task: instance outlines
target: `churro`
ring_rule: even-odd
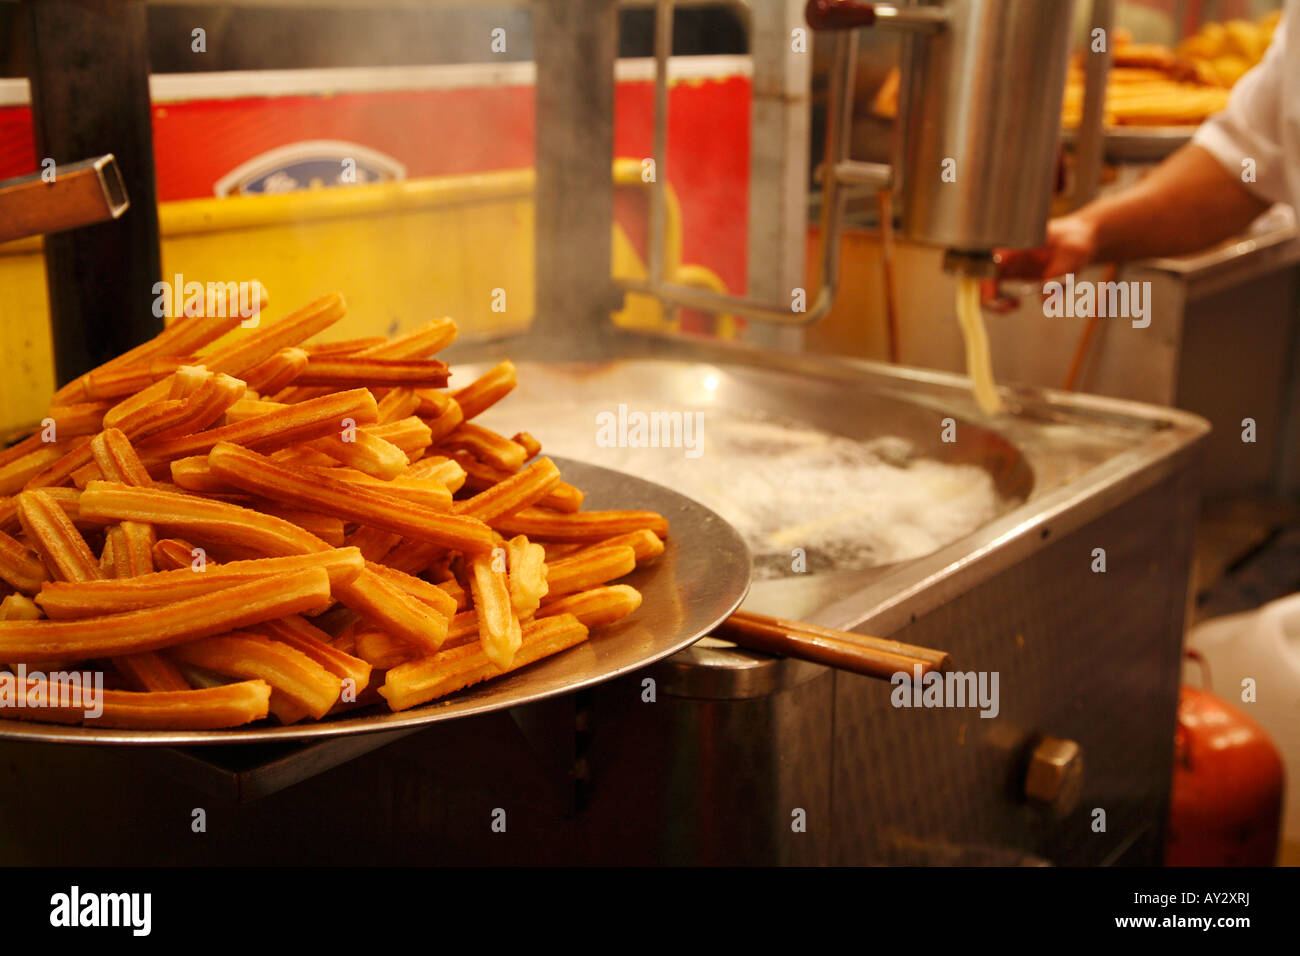
[[[452,450],[468,451],[480,460],[510,472],[517,472],[528,458],[523,446],[492,431],[469,422],[463,422],[452,431],[436,441],[440,446]]]
[[[352,636],[357,657],[364,660],[376,670],[385,671],[399,664],[418,659],[423,656],[422,652],[385,631],[368,628],[358,628]]]
[[[265,361],[281,349],[298,345],[342,318],[346,308],[343,297],[336,292],[319,298],[275,322],[263,324],[239,342],[206,356],[203,364],[212,372],[223,372],[236,377]]]
[[[644,529],[652,531],[661,538],[667,535],[667,521],[656,512],[624,510],[593,511],[570,514],[552,512],[531,506],[496,521],[493,525],[503,534],[526,534],[531,540],[581,542],[592,542]]]
[[[509,361],[503,361],[473,382],[453,393],[453,397],[460,407],[465,421],[472,419],[495,404],[507,395],[517,385],[517,377],[514,365]]]
[[[204,562],[201,571],[194,569],[190,550],[181,545],[177,557],[185,562],[180,569],[155,571],[128,579],[106,579],[78,582],[48,582],[40,590],[35,601],[53,621],[112,615],[154,607],[255,581],[306,570],[319,569],[326,572],[332,589],[351,581],[366,567],[360,552],[354,548],[333,549],[307,554],[224,563]],[[154,552],[173,543],[165,539],[155,545]]]
[[[195,597],[122,614],[63,621],[0,621],[0,660],[19,662],[60,658],[80,660],[160,649],[322,606],[330,597],[329,577],[323,569],[310,569],[266,579],[261,579]]]
[[[214,473],[229,483],[271,499],[311,509],[440,546],[475,553],[487,552],[492,546],[491,531],[483,522],[467,516],[419,512],[393,495],[276,463],[265,456],[223,441],[209,453],[209,464]]]
[[[352,687],[343,689],[359,693],[368,686],[372,668],[363,660],[331,646],[331,636],[298,615],[290,615],[286,617],[252,626],[250,631],[286,644],[320,664],[324,669],[346,681],[351,681]]]
[[[411,464],[406,470],[405,475],[410,478],[435,480],[443,484],[453,494],[465,485],[467,476],[465,470],[457,461],[439,456],[430,456]]]
[[[446,364],[435,360],[410,360],[377,358],[362,356],[320,356],[309,359],[306,366],[293,380],[297,386],[326,386],[333,388],[383,386],[440,387],[446,384],[449,376]]]
[[[55,444],[38,442],[36,446],[22,456],[0,466],[0,495],[10,495],[25,487],[35,476],[44,472],[52,465],[63,458],[72,443]],[[79,445],[89,439],[80,437],[72,440]]]
[[[639,591],[627,585],[613,585],[589,589],[563,596],[537,610],[537,618],[543,618],[568,613],[574,614],[588,628],[609,624],[628,616],[640,606],[642,598]]]
[[[476,555],[468,562],[469,587],[477,614],[480,642],[484,653],[491,662],[504,670],[510,666],[521,640],[520,622],[512,608],[505,564],[505,554],[494,553],[487,555]]]
[[[115,578],[130,578],[153,572],[154,568],[152,554],[153,547],[156,542],[156,537],[151,525],[144,523],[125,521],[107,530],[107,535],[111,545],[111,561],[112,573]]]
[[[525,450],[526,455],[530,459],[535,457],[541,453],[542,448],[540,442],[528,432],[519,432],[512,436],[511,440],[522,446]]]
[[[340,464],[383,480],[388,480],[403,474],[409,463],[409,458],[401,448],[365,430],[361,429],[345,435],[331,435],[312,442],[306,447],[324,457],[320,464],[329,465]],[[310,461],[300,460],[299,464],[310,464]]]
[[[600,585],[632,572],[636,565],[636,557],[633,548],[626,546],[595,549],[586,555],[576,555],[547,563],[548,600],[554,598]]]
[[[286,387],[298,377],[309,365],[309,354],[305,349],[294,347],[287,347],[276,352],[265,360],[244,373],[243,378],[247,388],[263,393],[275,393]]]
[[[483,650],[472,645],[456,648],[438,655],[398,665],[387,672],[385,682],[379,691],[393,711],[403,710],[510,671],[574,646],[587,639],[590,631],[573,614],[562,614],[529,622],[523,626],[520,645],[508,666],[503,669],[491,661]]]
[[[160,529],[192,539],[201,544],[209,542],[252,550],[267,556],[279,556],[327,550],[327,544],[292,523],[227,502],[153,489],[141,489],[110,482],[91,482],[80,497],[79,510],[84,518],[111,522],[129,520],[151,523]]]
[[[529,542],[527,538],[521,535],[509,540],[506,545],[508,569],[508,585],[512,608],[519,618],[526,618],[535,612],[548,591],[546,557],[545,550],[541,545]]]
[[[397,387],[389,390],[379,401],[379,412],[378,423],[383,424],[393,422],[414,415],[420,404],[419,398],[413,388],[403,387]]]
[[[574,556],[587,554],[601,548],[625,546],[632,547],[638,563],[658,557],[665,551],[665,543],[659,536],[649,529],[640,530],[614,536],[589,545],[579,545],[570,553]]]
[[[428,652],[436,651],[445,639],[448,619],[430,605],[406,592],[387,579],[366,568],[349,583],[337,589],[338,600],[380,628],[407,642]]]
[[[91,440],[91,451],[95,464],[102,479],[140,487],[152,487],[153,481],[127,436],[119,429],[110,428],[101,432]]]
[[[38,555],[7,533],[0,532],[0,578],[23,595],[33,595],[40,589],[44,581],[48,579],[48,571]]]
[[[112,405],[105,401],[61,405],[52,405],[45,415],[53,424],[52,434],[60,440],[94,433],[100,430],[104,415]]]
[[[38,709],[20,708],[13,704],[0,704],[0,714],[21,719],[35,719],[58,722],[80,722],[101,727],[148,730],[208,730],[242,726],[267,716],[271,686],[260,680],[243,681],[208,688],[155,693],[105,689],[97,695],[103,712],[96,718],[86,716],[93,702],[77,688],[29,679],[26,697],[39,694],[44,701],[63,701],[67,706],[44,706]]]
[[[354,389],[313,399],[253,418],[180,437],[147,442],[137,445],[137,451],[147,464],[150,460],[165,462],[210,451],[217,443],[225,441],[261,451],[279,448],[322,437],[344,433],[359,425],[374,422],[378,414],[377,402],[367,389]]]
[[[18,495],[18,518],[27,536],[34,545],[46,567],[55,578],[67,581],[89,581],[104,577],[97,559],[80,533],[57,502],[48,495],[37,490]]]
[[[169,649],[168,656],[175,660],[219,674],[239,678],[264,680],[276,691],[317,719],[324,716],[339,698],[342,688],[342,680],[319,663],[290,645],[259,634],[237,631],[232,633],[192,641]]]
[[[543,458],[521,471],[480,492],[471,498],[457,503],[455,513],[475,518],[490,523],[503,516],[513,514],[537,502],[548,494],[561,481],[559,470],[549,458]]]

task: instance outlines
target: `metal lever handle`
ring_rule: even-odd
[[[929,32],[942,29],[947,19],[947,13],[940,7],[901,7],[894,4],[864,2],[860,0],[809,0],[805,10],[805,19],[814,30],[848,30],[871,26]]]
[[[130,206],[119,168],[112,153],[100,157],[54,168],[53,180],[46,180],[41,172],[0,182],[0,242],[27,236],[57,232],[117,218]]]

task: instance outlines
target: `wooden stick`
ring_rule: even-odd
[[[893,641],[825,628],[738,610],[713,631],[716,636],[756,650],[793,657],[869,676],[889,679],[897,672],[911,674],[918,663],[923,673],[946,670],[951,663],[948,653]]]

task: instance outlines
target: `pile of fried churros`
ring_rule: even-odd
[[[612,582],[663,552],[668,522],[651,511],[582,511],[583,492],[566,482],[529,433],[502,436],[471,421],[512,391],[516,369],[506,361],[459,389],[448,389],[448,366],[431,357],[455,338],[456,323],[443,317],[399,336],[318,344],[311,340],[344,316],[344,299],[333,293],[275,321],[188,315],[173,322],[159,336],[58,389],[40,430],[0,454],[0,673],[23,699],[0,695],[0,716],[120,728],[190,730],[236,727],[269,717],[287,725],[381,703],[401,711],[516,669],[587,640],[589,629],[624,618],[641,604],[639,591]],[[84,689],[68,679],[81,672],[104,675],[93,716]]]

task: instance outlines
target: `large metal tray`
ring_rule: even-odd
[[[558,458],[554,459],[566,479],[584,490],[586,509],[621,508],[651,509],[664,514],[671,524],[665,552],[657,561],[624,579],[643,593],[643,603],[636,613],[622,622],[595,630],[589,640],[558,655],[438,701],[395,714],[379,706],[356,715],[285,727],[274,725],[211,731],[148,731],[69,726],[0,719],[0,738],[87,744],[182,745],[320,741],[341,736],[412,729],[432,723],[499,710],[570,692],[643,668],[692,644],[738,607],[748,590],[752,571],[749,552],[735,530],[712,511],[676,492],[645,480],[589,464]]]
[[[1104,132],[1104,152],[1106,160],[1113,163],[1156,163],[1191,141],[1197,125],[1154,127],[1126,126],[1108,127]],[[1066,144],[1073,145],[1079,136],[1076,129],[1063,130],[1062,138]]]

